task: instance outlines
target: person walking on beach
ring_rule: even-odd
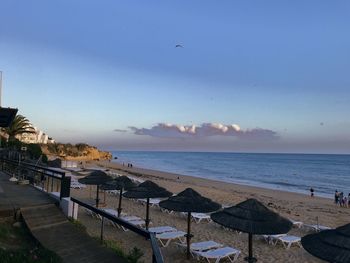
[[[334,201],[336,205],[339,203],[339,192],[336,190],[335,189]]]
[[[311,186],[310,191],[310,196],[313,197],[314,197],[314,190]]]

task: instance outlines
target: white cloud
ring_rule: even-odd
[[[235,124],[226,125],[219,123],[204,123],[198,126],[192,125],[181,125],[165,123],[160,123],[150,128],[146,128],[128,127],[137,135],[146,135],[154,137],[169,138],[185,138],[196,137],[219,136],[234,136],[240,139],[277,139],[278,137],[276,132],[268,129],[256,128],[252,129],[242,130],[239,125]]]

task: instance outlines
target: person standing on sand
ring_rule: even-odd
[[[313,197],[314,197],[314,190],[311,186],[310,191],[310,196]]]

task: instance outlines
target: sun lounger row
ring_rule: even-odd
[[[210,219],[210,214],[202,213],[197,213],[193,212],[192,214],[191,212],[191,218],[196,224],[197,222],[197,224],[201,222],[201,221],[212,222],[211,217]],[[185,217],[187,217],[187,213],[183,212],[180,213],[180,214]]]
[[[139,227],[144,227],[145,225],[145,220],[141,219],[140,217],[134,216],[127,216],[126,214],[122,213],[122,215],[120,218],[129,223]],[[97,214],[92,211],[88,209],[85,209],[86,213],[92,217],[94,218],[101,219],[103,218],[98,214]],[[113,209],[107,208],[105,209],[101,209],[108,213],[116,217],[117,217],[117,211]],[[107,220],[111,225],[115,227],[120,228],[125,231],[128,231],[128,229],[124,227],[117,224],[110,220]]]
[[[145,220],[142,219],[142,218],[135,216],[129,216],[124,213],[122,213],[120,219],[127,221],[127,222],[136,226],[143,227],[145,226]],[[104,211],[116,217],[118,216],[118,212],[116,210],[108,208],[105,208]],[[125,231],[128,231],[128,229],[115,223],[111,221],[109,222],[114,226],[119,228],[119,227]]]
[[[192,243],[190,249],[192,256],[199,260],[203,258],[207,260],[210,263],[210,259],[214,259],[216,263],[219,263],[221,259],[227,258],[231,262],[235,261],[238,257],[240,253],[240,250],[230,247],[226,247],[223,245],[211,240],[207,241]],[[185,249],[186,247],[185,240],[186,232],[180,231],[173,227],[169,226],[161,226],[157,227],[152,227],[148,230],[155,233],[157,238],[162,246],[166,247],[173,241],[178,241],[176,244],[181,248]]]
[[[284,234],[280,234],[276,235],[263,235],[263,238],[270,244],[275,245],[279,242],[287,249],[289,249],[292,245],[296,245],[300,247],[302,247],[301,244],[301,238],[296,236]]]
[[[310,224],[312,225],[306,224],[304,224],[303,227],[304,228],[308,230],[309,230],[313,231],[318,232],[326,230],[330,230],[331,228],[326,226],[315,224]]]
[[[235,248],[229,247],[211,240],[209,241],[205,241],[194,243],[191,244],[190,249],[192,256],[200,260],[203,258],[207,260],[208,263],[212,262],[210,260],[214,259],[216,263],[219,263],[221,259],[227,259],[231,262],[233,262],[237,259],[241,252],[241,251]],[[186,244],[182,243],[177,244],[182,248],[186,248]]]
[[[149,202],[151,207],[159,206],[159,204],[161,200],[162,199],[154,198],[150,198]],[[145,203],[147,202],[147,199],[134,199],[138,202]]]
[[[69,176],[71,177],[71,183],[70,188],[77,189],[81,189],[86,188],[86,185],[84,184],[79,183],[75,176],[73,175]]]
[[[84,184],[82,184],[78,182],[71,182],[70,188],[77,189],[81,189],[86,188],[86,185]]]

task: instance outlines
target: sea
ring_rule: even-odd
[[[134,167],[144,168],[203,178],[218,180],[220,181],[286,191],[308,194],[311,187],[315,190],[315,195],[329,198],[333,198],[335,190],[342,191],[347,195],[350,191],[350,155],[310,154],[273,154],[251,153],[228,153],[206,152],[167,152],[145,151],[112,151],[113,157],[118,157],[112,162],[125,163],[132,163]]]

